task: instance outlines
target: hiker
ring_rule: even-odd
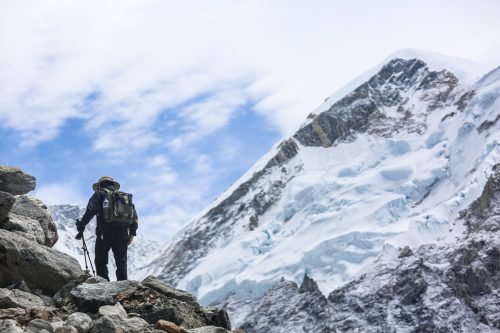
[[[93,186],[94,193],[89,200],[86,210],[81,220],[77,220],[76,224],[78,232],[76,239],[82,239],[85,227],[93,217],[97,215],[96,237],[95,248],[95,263],[97,276],[98,275],[109,281],[108,270],[107,266],[109,250],[111,249],[115,259],[117,280],[127,280],[127,248],[132,242],[138,227],[138,222],[136,210],[132,202],[132,195],[118,191],[121,185],[111,177],[105,176],[99,179]]]

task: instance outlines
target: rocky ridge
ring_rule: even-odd
[[[45,205],[39,200],[28,195],[35,185],[35,178],[26,174],[17,168],[0,166],[0,275],[0,331],[11,333],[23,332],[68,333],[109,332],[115,333],[126,332],[176,332],[225,333],[230,331],[231,325],[227,312],[215,307],[202,307],[195,297],[184,291],[173,288],[152,276],[148,277],[141,282],[135,281],[119,281],[109,282],[99,277],[92,277],[83,271],[76,259],[53,248],[58,239],[57,229]]]

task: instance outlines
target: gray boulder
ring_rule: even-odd
[[[107,280],[99,276],[92,276],[87,279],[86,279],[84,283],[87,284],[94,284],[99,283],[108,282]]]
[[[112,333],[125,332],[136,333],[149,332],[152,330],[148,328],[148,323],[142,319],[136,317],[128,319],[124,319],[120,317],[110,317],[105,315],[95,321],[91,331],[91,333]]]
[[[33,190],[36,186],[36,178],[30,175],[25,173],[20,169],[16,167],[6,166],[0,166],[0,191],[7,192],[12,194],[17,195],[25,194]]]
[[[54,331],[52,326],[50,322],[40,319],[35,319],[30,321],[26,327],[27,332],[30,333],[53,333]]]
[[[0,320],[7,319],[14,319],[17,317],[22,316],[26,314],[26,310],[22,308],[4,308],[0,309]]]
[[[50,323],[54,331],[56,331],[56,329],[65,325],[65,322],[60,319],[56,317],[56,319],[55,317],[51,323]]]
[[[138,287],[139,283],[135,281],[115,281],[111,282],[107,282],[91,284],[82,284],[77,286],[70,292],[70,296],[81,312],[82,311],[96,313],[101,306],[106,305],[111,305],[116,303],[116,296],[121,293],[134,290]]]
[[[98,314],[102,316],[106,315],[110,317],[114,317],[117,316],[127,320],[128,316],[125,310],[119,302],[118,302],[114,305],[105,305],[100,307],[98,311]]]
[[[75,327],[71,326],[63,325],[64,326],[60,326],[55,329],[54,328],[54,333],[79,333],[79,332]]]
[[[115,323],[110,317],[106,316],[102,316],[102,317],[95,321],[92,328],[91,333],[116,333],[120,332],[118,327]]]
[[[7,192],[0,191],[0,224],[5,220],[15,201],[15,197],[11,194]]]
[[[39,297],[30,293],[15,289],[13,290],[2,288],[0,288],[0,308],[33,308],[46,306],[45,305],[44,301]]]
[[[214,326],[203,326],[205,327],[201,327],[188,330],[189,333],[229,333],[229,331],[223,328]]]
[[[187,328],[193,328],[212,325],[215,326],[222,326],[228,329],[231,327],[227,313],[223,310],[215,308],[207,308],[201,307],[198,303],[190,304],[165,295],[147,286],[140,284],[137,288],[126,291],[117,295],[116,300],[120,302],[128,313],[137,313],[150,324],[156,324],[158,320],[163,319],[174,323],[179,326],[181,325]]]
[[[112,319],[118,327],[120,329],[124,332],[137,332],[137,333],[141,332],[150,331],[149,326],[147,322],[141,318],[137,317],[133,317],[128,319],[124,319],[120,317],[112,317]]]
[[[92,320],[89,315],[80,312],[76,312],[69,315],[65,322],[65,325],[68,325],[73,327],[80,333],[88,333],[90,330],[92,326]]]
[[[30,218],[36,220],[40,225],[44,233],[45,237],[44,245],[51,247],[56,243],[58,239],[57,228],[51,217],[46,205],[40,200],[26,195],[22,195],[17,197],[15,202],[11,209],[11,213]]]
[[[25,238],[43,245],[45,245],[45,241],[46,237],[44,232],[38,221],[35,220],[29,217],[21,216],[14,214],[9,214],[8,218],[1,224],[0,228],[10,231],[19,235]]]
[[[0,286],[6,286],[21,280],[24,280],[29,287],[39,289],[43,292],[52,295],[60,289],[66,284],[84,274],[77,260],[66,254],[58,251],[38,244],[9,231],[0,229]]]
[[[168,285],[157,278],[153,276],[147,276],[141,283],[146,286],[168,297],[176,299],[187,303],[193,305],[199,306],[196,298],[188,292],[176,289]]]
[[[25,332],[15,320],[11,319],[7,319],[3,320],[0,320],[0,332],[5,333],[23,333]]]

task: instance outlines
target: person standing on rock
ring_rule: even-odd
[[[94,216],[97,216],[95,251],[95,256],[96,274],[108,280],[109,282],[108,267],[107,268],[109,250],[112,250],[117,268],[116,273],[117,280],[127,280],[127,249],[136,234],[138,223],[137,213],[132,202],[132,195],[119,191],[121,185],[111,177],[105,176],[99,179],[93,186],[94,193],[89,200],[86,210],[81,220],[77,220],[76,224],[78,232],[76,239],[81,239],[86,226]]]

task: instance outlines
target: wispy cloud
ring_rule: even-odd
[[[64,183],[60,182],[56,183],[45,184],[39,187],[35,191],[35,195],[44,201],[47,205],[55,205],[64,203],[67,204],[72,204],[76,205],[83,206],[87,203],[88,198],[85,198],[78,190],[79,186],[73,182]]]
[[[53,143],[52,159],[61,158],[59,173],[63,174],[76,162],[63,160],[62,150],[70,153],[73,159],[82,156],[78,171],[79,176],[117,175],[134,194],[145,218],[155,224],[169,223],[178,226],[215,195],[218,188],[235,180],[228,177],[233,167],[261,139],[253,133],[245,133],[245,123],[231,133],[226,133],[227,128],[250,113],[267,120],[267,125],[284,135],[293,131],[324,98],[361,72],[376,64],[397,49],[410,46],[480,60],[493,61],[499,57],[487,55],[498,51],[497,32],[500,26],[496,13],[500,12],[500,2],[485,0],[470,2],[453,0],[408,2],[385,0],[370,2],[358,0],[346,2],[322,1],[309,2],[281,0],[231,1],[138,1],[134,0],[44,1],[7,0],[0,3],[0,130],[7,128],[23,148],[30,163],[44,164],[43,143]],[[37,193],[50,203],[85,200],[74,189],[89,187],[73,181],[69,172],[59,181],[50,169],[47,174],[51,181],[40,186]],[[68,147],[61,143],[69,138],[75,147]],[[253,131],[264,130],[260,124]],[[442,20],[452,15],[454,20]]]
[[[314,4],[284,1],[270,3],[266,1],[238,2],[221,0],[214,2],[184,1],[83,1],[59,2],[3,1],[1,5],[0,42],[3,51],[0,57],[0,115],[3,125],[18,130],[24,143],[33,144],[54,138],[66,120],[77,117],[87,119],[97,149],[109,149],[112,145],[103,127],[113,123],[113,129],[144,135],[138,128],[152,125],[161,113],[210,92],[221,91],[210,96],[214,99],[187,108],[184,114],[194,122],[206,118],[198,129],[224,124],[231,102],[221,106],[218,114],[208,118],[200,115],[210,109],[212,113],[223,98],[236,98],[237,105],[250,96],[260,100],[255,107],[285,133],[289,132],[325,97],[338,87],[397,48],[411,46],[469,57],[479,57],[495,44],[498,22],[493,14],[499,9],[499,3],[486,0],[474,3],[447,1],[437,4],[432,1],[422,1],[417,8],[411,4],[389,1],[370,3],[353,1],[348,4],[321,1]],[[96,89],[102,93],[101,99],[92,110],[79,108],[86,97]],[[253,85],[234,91],[219,88],[252,78]],[[459,19],[447,21],[444,30],[442,16],[450,11],[450,3]],[[139,149],[155,142],[153,134],[137,143]],[[425,11],[426,25],[421,24],[422,10],[431,6],[433,11]],[[431,40],[425,36],[429,33],[435,35]]]

